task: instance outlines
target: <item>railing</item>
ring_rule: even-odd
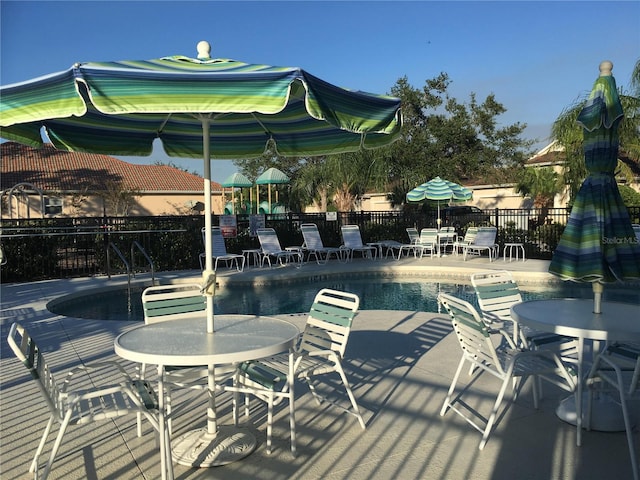
[[[131,270],[135,279],[135,249],[139,250],[145,258],[150,266],[151,272],[152,281],[152,285],[155,285],[155,274],[154,265],[152,260],[144,249],[138,241],[133,241],[131,245]]]
[[[109,280],[111,277],[111,270],[110,251],[113,250],[117,255],[123,263],[126,269],[127,274],[128,278],[128,285],[130,290],[131,276],[131,270],[130,266],[125,257],[114,242],[109,242],[108,247],[106,252],[107,262],[107,273]]]
[[[0,241],[6,263],[0,270],[1,282],[17,282],[108,274],[107,256],[110,242],[137,242],[155,271],[199,269],[198,255],[204,250],[201,234],[205,219],[201,216],[69,218],[4,220],[0,222]],[[266,215],[266,226],[276,229],[282,246],[300,246],[303,240],[300,228],[301,223],[313,223],[317,225],[326,246],[337,246],[341,244],[340,225],[358,224],[365,242],[385,240],[408,241],[406,227],[422,228],[436,225],[437,211],[425,212],[409,210],[400,212],[337,212],[337,220],[328,220],[325,213],[312,214],[294,213]],[[508,242],[524,243],[527,258],[549,259],[559,240],[569,215],[569,209],[488,209],[483,212],[498,229],[497,241],[501,246]],[[249,234],[249,215],[237,215],[238,237],[226,240],[228,250],[235,253],[259,247],[258,240]],[[628,207],[632,223],[640,223],[640,207]],[[220,222],[216,215],[213,220],[214,226]]]

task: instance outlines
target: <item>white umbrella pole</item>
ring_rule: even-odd
[[[601,302],[603,290],[603,284],[597,281],[592,283],[592,288],[594,295],[594,306],[593,313],[597,314],[601,314]]]

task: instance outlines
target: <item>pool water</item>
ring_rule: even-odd
[[[404,281],[381,279],[362,279],[344,278],[324,281],[302,280],[292,284],[281,284],[265,286],[241,285],[218,289],[214,301],[216,314],[245,314],[268,315],[307,312],[317,292],[322,288],[329,288],[351,292],[360,296],[360,310],[397,310],[439,312],[436,296],[440,292],[452,294],[464,299],[477,306],[473,289],[469,285],[425,279],[421,281]],[[127,288],[87,292],[87,296],[57,299],[46,306],[52,313],[72,317],[88,319],[143,321],[141,294],[145,287],[132,287],[129,294]],[[557,285],[531,286],[520,286],[525,300],[556,298],[592,298],[591,285],[572,283],[562,283]],[[640,290],[605,286],[604,300],[640,304]]]

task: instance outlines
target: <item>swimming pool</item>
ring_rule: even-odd
[[[292,284],[256,285],[243,284],[218,289],[214,300],[215,314],[246,314],[269,315],[307,312],[317,292],[322,288],[331,288],[356,293],[361,299],[360,310],[397,310],[439,312],[436,296],[440,292],[449,293],[476,304],[475,295],[470,285],[434,279],[412,277],[406,280],[375,278],[339,278],[316,281],[301,279]],[[143,321],[141,294],[145,287],[132,287],[130,291],[121,287],[116,289],[86,291],[82,296],[71,295],[58,298],[47,305],[48,310],[55,314],[84,319]],[[591,285],[572,283],[559,283],[540,286],[525,285],[521,287],[525,300],[553,298],[592,298]],[[616,287],[606,287],[604,295],[605,300],[640,304],[640,290]]]

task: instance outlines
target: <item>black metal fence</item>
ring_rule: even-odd
[[[145,271],[151,268],[141,249],[150,257],[156,271],[166,271],[199,268],[198,256],[204,250],[201,230],[204,225],[204,216],[178,216],[26,219],[0,221],[2,260],[0,279],[2,283],[85,276],[125,272],[129,268],[136,271]],[[422,228],[436,225],[436,213],[406,212],[338,212],[335,220],[329,220],[326,214],[306,214],[294,213],[266,215],[266,226],[276,229],[282,246],[299,246],[303,241],[299,226],[304,223],[316,223],[326,246],[340,246],[340,225],[358,224],[365,243],[385,240],[408,241],[406,227]],[[501,247],[507,242],[523,243],[528,258],[549,259],[559,240],[569,215],[568,209],[491,209],[484,212],[490,219],[489,223],[498,227],[497,241]],[[226,241],[228,251],[239,253],[245,249],[259,248],[257,238],[250,236],[248,215],[241,215],[237,217],[239,235]],[[629,207],[632,223],[640,223],[640,207]],[[220,219],[217,215],[212,221],[216,226]],[[462,227],[457,233],[463,235],[466,227]]]

